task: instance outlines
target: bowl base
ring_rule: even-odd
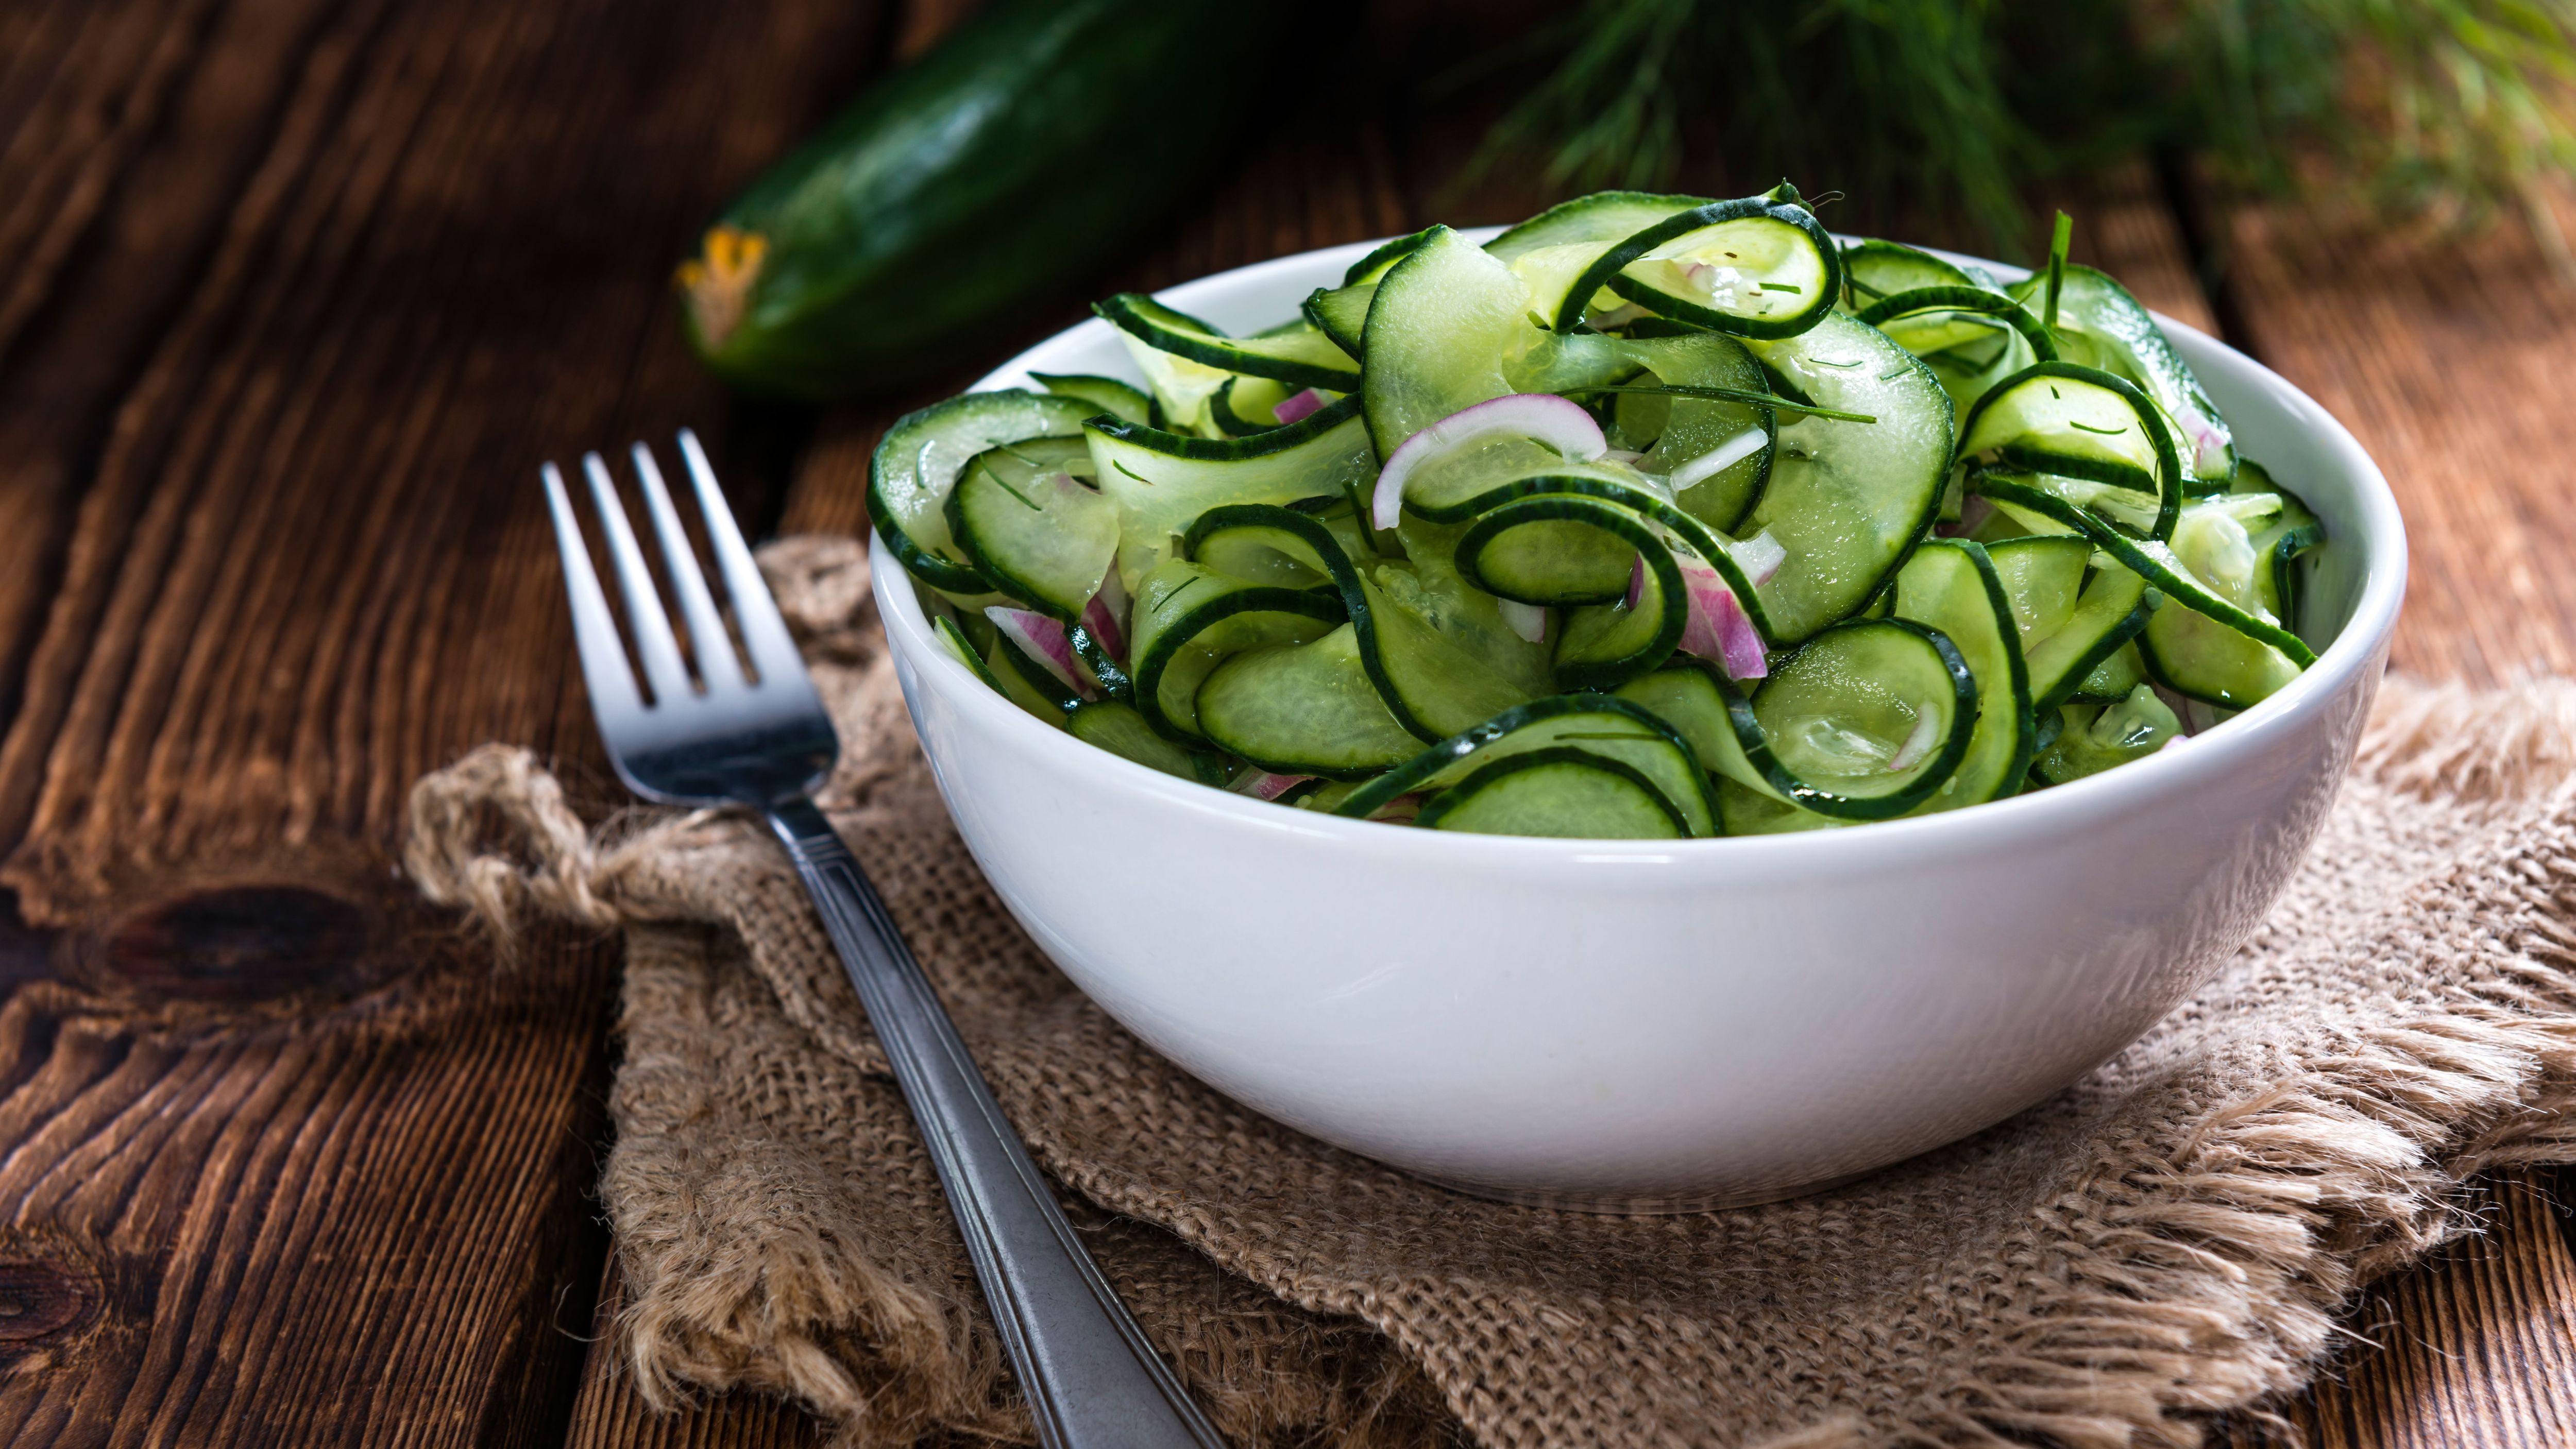
[[[1706,1212],[1754,1206],[1831,1190],[1862,1179],[1877,1169],[1867,1170],[1785,1186],[1744,1191],[1675,1196],[1645,1196],[1505,1188],[1414,1174],[1435,1185],[1471,1196],[1518,1206],[1609,1215],[1656,1216]]]

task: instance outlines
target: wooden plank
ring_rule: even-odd
[[[2252,206],[2236,209],[2226,230],[2225,274],[2243,315],[2246,346],[2350,426],[2387,475],[2407,520],[2413,575],[2392,661],[2397,668],[2484,682],[2576,670],[2576,572],[2564,566],[2576,534],[2576,506],[2565,481],[2576,458],[2564,421],[2576,407],[2576,375],[2566,366],[2569,336],[2576,335],[2576,292],[2554,276],[2527,231],[2509,224],[2449,247],[2414,230],[2312,223],[2284,207]]]
[[[590,1334],[589,1352],[566,1444],[574,1449],[803,1449],[824,1444],[829,1435],[821,1423],[782,1398],[745,1391],[706,1397],[668,1413],[654,1411],[637,1389],[623,1360],[613,1321],[620,1301],[618,1277],[613,1261],[603,1283]]]
[[[666,272],[716,202],[884,51],[883,9],[812,0],[743,12],[680,3],[446,4],[20,0],[0,16],[0,277],[27,297],[0,343],[0,548],[0,643],[24,684],[0,756],[0,836],[9,884],[58,940],[1,931],[0,1072],[0,1439],[10,1443],[558,1444],[569,1421],[603,1244],[590,1194],[603,1111],[614,956],[597,945],[550,938],[505,972],[408,902],[389,860],[409,780],[487,737],[551,748],[595,794],[606,780],[577,687],[534,462],[694,422],[709,434],[755,525],[775,512],[774,427],[705,384],[677,344]],[[32,229],[8,182],[51,187]]]
[[[2312,395],[2353,430],[2387,475],[2408,523],[2412,576],[2391,667],[2486,684],[2576,667],[2576,583],[2562,563],[2576,547],[2576,518],[2562,481],[2576,465],[2576,447],[2556,425],[2576,397],[2564,364],[2576,303],[2526,233],[2510,224],[2464,241],[2310,216],[2278,205],[2217,206],[2207,200],[2237,342]],[[2576,1272],[2547,1191],[2567,1191],[2565,1172],[2501,1173],[2491,1183],[2488,1233],[2373,1290],[2351,1322],[2362,1345],[2284,1417],[2317,1445],[2544,1444],[2576,1439],[2576,1367],[2563,1345],[2576,1316]],[[2237,1426],[2240,1442],[2256,1442],[2256,1428]]]
[[[2500,1173],[2472,1196],[2468,1209],[2484,1218],[2484,1230],[2370,1290],[2345,1323],[2353,1337],[2340,1364],[2309,1393],[2281,1409],[2278,1426],[2246,1421],[2229,1426],[2227,1441],[2242,1448],[2296,1442],[2318,1449],[2440,1449],[2454,1444],[2537,1449],[2576,1442],[2576,1399],[2564,1391],[2576,1372],[2576,1261],[2561,1230],[2563,1214],[2545,1190],[2552,1174]]]

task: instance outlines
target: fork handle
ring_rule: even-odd
[[[770,809],[769,821],[798,867],[893,1068],[952,1208],[1011,1364],[1047,1449],[1223,1449],[1223,1441],[1134,1322],[1069,1225],[1045,1179],[1005,1118],[950,1020],[857,861],[810,800],[798,798]]]

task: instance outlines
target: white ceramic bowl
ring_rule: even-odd
[[[1985,1127],[2048,1096],[2119,1050],[2208,976],[2245,939],[2303,856],[2352,757],[2398,615],[2406,571],[2402,526],[2386,482],[2349,433],[2305,395],[2239,352],[2170,320],[2164,325],[2254,456],[2316,508],[2332,538],[2309,595],[2312,635],[2334,640],[2307,674],[2256,708],[2180,748],[2072,785],[1948,815],[1794,836],[1645,843],[1452,835],[1329,818],[1186,783],[1100,752],[1025,715],[937,648],[907,576],[877,544],[874,588],[915,725],[963,837],[1015,916],[1072,979],[1138,1036],[1210,1084],[1274,1118],[1352,1151],[1470,1191],[1560,1205],[1649,1210],[1755,1201],[1845,1179]],[[1369,248],[1353,244],[1246,267],[1171,289],[1163,300],[1237,331],[1277,322]],[[1094,319],[1040,344],[982,380],[980,388],[1026,385],[1029,370],[1137,377],[1111,329]]]

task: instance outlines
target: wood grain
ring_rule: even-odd
[[[616,1372],[593,1204],[613,958],[595,943],[547,941],[507,974],[406,907],[386,865],[408,779],[486,737],[548,749],[596,800],[611,799],[577,688],[529,468],[537,459],[693,422],[712,438],[746,515],[805,530],[858,528],[866,452],[893,413],[962,385],[961,375],[806,419],[733,405],[701,380],[674,343],[664,272],[709,208],[893,51],[925,47],[962,5],[508,3],[504,0],[0,0],[0,620],[0,875],[51,932],[0,921],[0,1436],[12,1443],[807,1445],[819,1431],[788,1406],[741,1395],[658,1417]],[[2163,182],[2141,166],[2076,196],[2078,254],[2123,275],[2150,304],[2248,345],[2352,423],[2392,475],[2415,532],[2417,578],[2399,664],[2479,680],[2576,667],[2567,474],[2565,345],[2576,306],[2511,230],[2435,255],[2254,207],[2190,217],[2227,262],[2225,306],[2212,307]],[[1451,186],[1498,94],[1433,92],[1409,58],[1493,7],[1390,3],[1359,19],[1383,68],[1337,72],[1158,246],[992,339],[995,359],[1079,316],[1086,297],[1443,219],[1509,220],[1545,197],[1526,166]],[[2541,1173],[2496,1179],[2487,1234],[2372,1292],[2336,1376],[2281,1415],[2317,1445],[2544,1444],[2576,1439],[2576,1267]]]
[[[2345,1322],[2350,1338],[2339,1364],[2302,1397],[2280,1408],[2277,1424],[2243,1420],[2228,1427],[2226,1441],[2240,1449],[2301,1442],[2313,1449],[2444,1449],[2455,1444],[2530,1449],[2576,1443],[2576,1261],[2562,1230],[2565,1214],[2546,1189],[2556,1174],[2510,1172],[2484,1182],[2467,1205],[2483,1222],[2483,1230],[2370,1290]]]
[[[0,1442],[558,1445],[569,1422],[604,1245],[591,1197],[603,1124],[615,958],[599,944],[549,939],[506,971],[409,905],[389,855],[411,778],[489,737],[533,743],[604,794],[532,469],[540,459],[696,423],[716,446],[755,527],[776,512],[775,428],[706,384],[676,342],[666,271],[713,205],[885,53],[885,10],[821,0],[745,12],[681,3],[393,5],[376,0],[65,1],[0,6],[0,539],[0,654],[12,719],[0,752],[0,836],[6,879],[53,940],[10,933],[0,1050]]]
[[[2411,577],[2391,667],[2489,684],[2576,668],[2576,583],[2563,564],[2576,547],[2576,514],[2562,481],[2576,472],[2576,441],[2557,423],[2576,399],[2564,362],[2576,327],[2576,292],[2554,274],[2526,231],[2508,225],[2471,238],[2447,238],[2263,204],[2222,205],[2206,190],[2186,189],[2182,201],[2216,222],[2204,268],[2222,279],[2233,341],[2296,383],[2352,429],[2389,478],[2408,526]],[[2565,1170],[2502,1173],[2485,1185],[2486,1233],[2373,1290],[2352,1318],[2354,1339],[2332,1375],[2282,1412],[2289,1428],[2318,1446],[2533,1445],[2576,1442],[2576,1361],[2564,1346],[2576,1319],[2576,1272],[2551,1194],[2576,1185]],[[2237,1425],[2240,1443],[2263,1439],[2262,1426]]]
[[[2281,206],[2234,208],[2224,229],[2226,276],[2244,317],[2243,344],[2350,426],[2390,479],[2408,526],[2413,575],[2393,657],[2394,667],[2485,683],[2576,670],[2576,572],[2566,567],[2576,514],[2566,482],[2576,455],[2565,421],[2576,408],[2576,373],[2567,366],[2576,325],[2576,290],[2554,275],[2526,230],[2509,224],[2447,246],[2415,229],[2313,219]]]

